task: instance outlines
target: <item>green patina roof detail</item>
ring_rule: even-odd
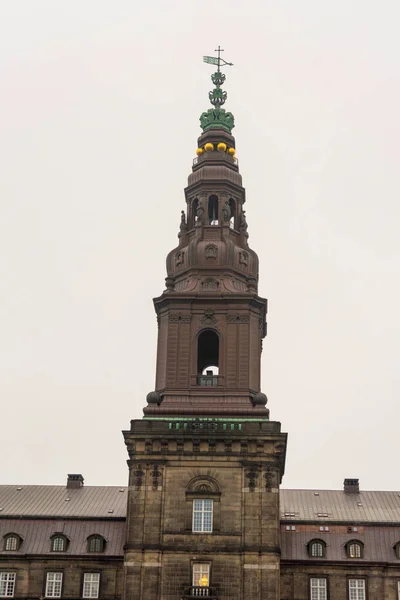
[[[227,92],[221,89],[226,77],[220,70],[221,66],[232,66],[232,63],[227,62],[221,58],[220,54],[223,50],[218,46],[218,57],[203,56],[203,61],[209,64],[217,65],[217,71],[211,75],[212,82],[215,86],[213,90],[209,92],[209,99],[214,108],[209,109],[200,116],[200,124],[204,132],[213,128],[223,129],[230,133],[234,126],[234,117],[232,113],[227,112],[222,107],[227,98]]]

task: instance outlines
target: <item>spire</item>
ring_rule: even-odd
[[[218,53],[218,57],[208,56],[204,56],[203,61],[208,64],[217,65],[217,71],[211,75],[212,82],[215,86],[213,90],[209,92],[209,99],[214,108],[209,109],[200,116],[200,122],[203,132],[216,128],[225,130],[230,134],[234,126],[234,117],[232,113],[227,112],[222,107],[227,98],[227,92],[221,89],[226,77],[220,70],[222,66],[233,66],[233,64],[228,62],[221,58],[221,54],[224,50],[219,47],[214,51]]]

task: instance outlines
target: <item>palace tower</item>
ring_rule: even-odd
[[[278,422],[270,421],[266,395],[260,389],[260,364],[263,339],[266,333],[267,300],[258,295],[258,256],[248,245],[248,229],[244,207],[246,198],[236,157],[233,115],[222,108],[227,96],[221,87],[226,77],[220,70],[222,58],[208,58],[218,69],[212,76],[214,88],[209,94],[212,107],[200,116],[203,134],[199,137],[197,155],[185,189],[186,211],[182,210],[178,246],[167,255],[166,289],[154,302],[158,324],[158,337],[155,391],[148,393],[143,420],[132,420],[130,430],[124,432],[129,458],[129,487],[124,569],[124,592],[126,600],[174,600],[205,597],[221,600],[279,600],[280,559],[279,486],[284,472],[286,439]]]

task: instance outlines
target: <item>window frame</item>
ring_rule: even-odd
[[[60,598],[62,597],[64,578],[64,572],[61,570],[48,570],[50,571],[46,571],[44,595],[45,598]],[[48,581],[51,575],[59,575],[61,576],[60,583],[60,591],[59,595],[54,595],[56,594],[49,595],[48,590],[50,582],[54,586],[57,581],[55,578],[52,582]]]
[[[7,552],[14,552],[18,551],[22,542],[22,538],[18,534],[11,532],[3,536],[4,544],[3,550]],[[12,540],[16,540],[16,547],[14,548],[7,548],[7,544]]]
[[[363,558],[364,558],[364,543],[359,540],[353,540],[355,539],[347,541],[346,544],[346,550],[347,558],[348,558],[352,560],[359,560]],[[359,549],[360,555],[358,556],[356,555],[352,556],[351,554],[351,550],[352,546],[360,548]]]
[[[315,575],[315,574],[309,576],[309,596],[310,600],[328,600],[329,598],[329,580],[327,576]],[[312,584],[313,580],[318,580],[316,581],[324,580],[325,582],[325,598],[320,598],[319,589],[320,588],[317,588],[318,592],[318,596],[317,598],[313,598],[312,594],[313,590]]]
[[[325,541],[321,539],[316,538],[311,540],[310,540],[307,545],[308,553],[309,557],[312,558],[317,558],[317,559],[326,557],[326,547],[327,545]],[[321,546],[321,554],[313,554],[313,547],[318,546],[316,545]]]
[[[105,550],[106,540],[102,535],[98,534],[91,534],[87,539],[87,552],[91,554],[99,554],[104,552]],[[91,549],[91,544],[95,542],[99,542],[101,546],[100,550],[95,550]]]
[[[211,577],[211,567],[212,565],[210,561],[194,560],[191,563],[191,576],[192,586],[195,587],[202,587],[201,584],[196,583],[195,578],[195,568],[197,565],[202,566],[207,566],[208,585],[203,587],[209,587],[210,587]],[[200,576],[199,582],[201,581],[201,577]]]
[[[16,576],[17,574],[15,570],[5,571],[7,570],[1,570],[0,573],[0,585],[4,583],[5,585],[5,594],[0,594],[0,598],[12,598],[15,596],[16,580]],[[8,589],[8,587],[10,583],[12,583],[12,592],[11,594],[7,593]],[[1,580],[3,576],[7,576],[3,583]],[[10,576],[12,576],[13,577],[11,582],[10,581]]]
[[[192,501],[192,533],[208,534],[213,533],[213,526],[214,506],[214,502],[212,498],[204,497],[206,498],[194,498]],[[196,514],[201,514],[201,529],[195,529],[195,518]],[[210,529],[205,529],[206,514],[208,516],[211,512],[211,520]],[[204,505],[205,502],[211,502],[211,510],[205,510]],[[195,510],[195,503],[202,503],[202,510]]]
[[[58,533],[57,533],[51,536],[51,552],[58,553],[66,552],[68,547],[68,542],[69,542],[68,538],[64,534]],[[63,540],[63,545],[64,543],[63,549],[55,549],[55,546],[56,540],[60,540],[58,539]]]
[[[347,579],[347,595],[349,600],[367,600],[367,581],[365,577],[353,576],[349,576]],[[363,598],[359,598],[357,593],[356,597],[352,598],[351,594],[350,583],[351,581],[362,582],[363,582]],[[357,587],[356,592],[358,592],[359,591]]]
[[[101,576],[101,572],[99,571],[85,571],[82,576],[82,584],[81,595],[82,599],[88,600],[93,599],[98,599],[100,596]],[[85,578],[88,576],[92,576],[95,575],[98,577],[97,584],[97,595],[85,595]],[[89,585],[90,587],[90,582]]]

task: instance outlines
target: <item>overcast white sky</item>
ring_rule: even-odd
[[[260,255],[260,294],[269,298],[268,334],[263,351],[263,390],[268,396],[272,419],[280,421],[289,438],[284,487],[340,488],[344,477],[359,477],[362,489],[400,489],[400,474],[393,466],[398,457],[400,377],[399,203],[400,7],[398,0],[246,0],[128,0],[1,0],[0,7],[0,307],[1,483],[64,484],[67,472],[82,472],[88,485],[127,483],[126,453],[121,433],[133,418],[141,418],[146,393],[154,388],[157,326],[151,299],[164,290],[165,254],[175,246],[186,182],[197,145],[200,112],[207,109],[211,67],[202,64],[202,54],[210,54],[219,43],[225,50],[225,58],[236,65],[227,72],[228,109],[235,113],[237,150],[247,195],[250,244]]]

